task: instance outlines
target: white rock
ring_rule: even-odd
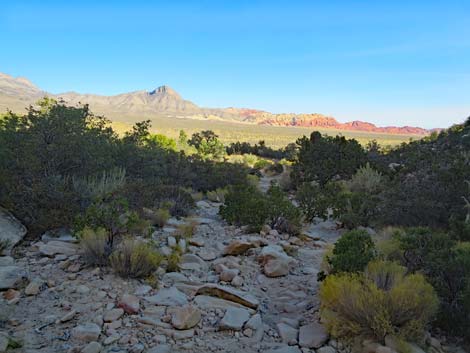
[[[306,325],[300,327],[299,334],[299,344],[301,347],[312,348],[318,348],[322,346],[328,339],[328,335],[324,327],[320,324],[314,321],[313,323]]]
[[[84,347],[81,351],[83,353],[100,353],[102,349],[102,348],[101,344],[95,341],[93,342],[91,342]]]
[[[187,298],[185,294],[174,287],[164,288],[159,290],[156,295],[143,298],[147,301],[152,304],[156,305],[169,306],[173,306],[184,305],[188,303]]]
[[[298,331],[298,330],[284,323],[278,323],[277,326],[278,332],[283,342],[289,345],[293,345],[297,343]]]
[[[18,266],[2,266],[0,269],[0,289],[5,289],[16,288],[23,280],[27,278],[26,271],[22,268]]]
[[[77,340],[84,342],[87,342],[96,341],[99,337],[101,333],[101,330],[99,326],[93,323],[85,323],[75,327],[72,331],[72,337]]]
[[[121,317],[124,313],[124,310],[121,308],[116,308],[108,311],[103,315],[103,318],[104,322],[112,322],[117,320],[121,318]]]
[[[230,307],[226,311],[220,323],[220,329],[238,330],[242,329],[244,324],[248,321],[250,317],[250,313],[246,309]]]
[[[27,230],[11,213],[4,209],[0,207],[0,241],[7,241],[7,246],[5,250],[5,254],[10,253],[11,249],[19,242],[23,239],[26,234]]]
[[[169,308],[169,312],[172,316],[171,322],[173,326],[177,329],[182,330],[186,330],[192,328],[198,324],[201,319],[201,314],[200,310],[188,304],[187,306],[175,308]]]
[[[46,256],[52,257],[58,254],[61,254],[69,256],[76,255],[78,252],[79,248],[76,244],[59,241],[50,241],[47,243],[41,243],[43,242],[36,243],[39,249],[40,253]]]

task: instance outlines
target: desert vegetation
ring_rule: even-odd
[[[251,249],[248,255],[257,254],[256,263],[267,277],[286,277],[306,243],[326,249],[322,265],[316,277],[319,282],[320,315],[330,336],[354,348],[370,341],[391,347],[398,352],[408,352],[416,343],[424,348],[429,332],[466,345],[470,336],[470,188],[470,121],[416,141],[385,148],[375,141],[363,144],[343,136],[327,136],[315,131],[280,149],[269,148],[263,140],[256,143],[237,142],[225,146],[220,136],[211,130],[203,130],[189,135],[182,129],[177,138],[151,133],[149,120],[140,122],[119,136],[104,117],[94,115],[86,105],[71,107],[61,102],[45,98],[23,115],[9,113],[0,120],[0,202],[28,227],[29,240],[36,242],[52,231],[67,229],[79,242],[81,260],[90,268],[96,267],[128,280],[137,279],[156,288],[165,273],[173,280],[196,268],[207,275],[206,261],[213,261],[218,280],[233,286],[241,286],[240,264],[233,258]],[[238,236],[222,251],[225,256],[218,258],[213,249],[204,250],[204,240],[192,238],[199,232],[200,221],[205,232],[213,236],[219,231]],[[304,232],[310,225],[327,220],[334,223],[342,236],[328,246]],[[5,252],[11,244],[1,239],[0,252]],[[240,233],[257,237],[239,239]],[[203,208],[205,217],[194,216]]]

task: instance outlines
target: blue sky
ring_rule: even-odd
[[[55,93],[73,90],[83,93],[114,94],[141,89],[149,90],[166,83],[198,105],[212,107],[251,107],[276,112],[316,112],[335,116],[339,121],[364,120],[381,125],[414,125],[426,127],[445,127],[464,120],[470,113],[470,1],[275,1],[238,0],[214,1],[5,1],[0,3],[0,72],[27,77],[43,89]]]

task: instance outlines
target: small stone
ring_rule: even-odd
[[[223,254],[226,255],[240,255],[244,253],[249,249],[250,249],[256,246],[251,242],[246,241],[242,240],[234,240],[224,249]]]
[[[172,236],[169,236],[167,239],[167,243],[170,248],[175,248],[177,244],[176,238]]]
[[[116,334],[117,335],[113,335],[106,338],[103,342],[104,345],[110,345],[116,342],[120,339],[120,336]]]
[[[10,288],[10,289],[3,293],[3,298],[8,301],[14,300],[15,299],[19,299],[21,295],[22,294],[18,291]]]
[[[238,275],[240,271],[237,269],[226,269],[222,271],[219,276],[221,281],[230,282]]]
[[[37,280],[30,282],[26,288],[25,289],[25,294],[29,296],[33,296],[38,294],[40,292],[42,284],[42,282],[38,280]]]
[[[295,345],[297,342],[298,330],[284,323],[278,323],[277,326],[278,332],[283,342],[289,345]]]
[[[254,330],[257,331],[263,328],[263,323],[260,314],[256,314],[252,316],[245,325],[246,328],[249,328]]]
[[[249,320],[250,316],[249,312],[246,309],[231,307],[226,310],[225,314],[220,323],[220,328],[222,329],[237,330],[241,330],[244,324]]]
[[[117,309],[113,309],[106,312],[103,317],[104,322],[112,322],[117,320],[121,318],[121,317],[124,313],[124,310],[121,308],[115,308]]]
[[[124,294],[121,299],[118,303],[118,307],[122,308],[127,314],[136,314],[139,312],[140,308],[140,299],[137,297],[133,295],[129,294]]]
[[[85,295],[90,293],[90,288],[84,285],[79,285],[78,287],[77,285],[76,292],[82,294],[84,294]]]
[[[137,296],[143,296],[148,294],[152,289],[152,287],[148,285],[141,285],[135,289],[134,294]]]
[[[198,324],[201,319],[201,314],[200,310],[192,306],[188,305],[180,308],[174,308],[171,319],[172,326],[180,330],[184,330],[192,328]]]
[[[73,319],[77,313],[77,311],[75,310],[71,310],[59,319],[58,321],[62,323],[67,322]]]
[[[312,348],[318,348],[322,346],[328,339],[328,335],[325,329],[321,324],[315,322],[310,324],[306,325],[300,327],[299,334],[299,344],[301,347]]]
[[[236,287],[241,287],[243,284],[243,278],[240,276],[238,275],[236,276],[232,279],[231,284]]]
[[[188,329],[190,330],[172,331],[172,335],[173,339],[178,340],[184,340],[193,338],[195,333],[194,329]]]
[[[85,323],[83,324],[75,327],[72,331],[72,337],[76,339],[77,340],[85,342],[96,341],[100,335],[101,334],[101,330],[99,326],[93,323]]]
[[[93,342],[91,342],[84,347],[81,352],[84,353],[100,353],[102,349],[102,348],[101,344],[95,341]]]

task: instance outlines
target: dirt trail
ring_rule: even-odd
[[[219,204],[200,200],[193,219],[199,224],[190,244],[183,244],[187,250],[180,273],[161,274],[158,286],[153,288],[138,280],[125,280],[116,276],[108,269],[86,267],[73,245],[66,241],[46,239],[42,242],[23,247],[15,264],[26,270],[30,282],[38,285],[34,288],[18,287],[17,299],[0,298],[0,311],[5,318],[0,318],[0,332],[5,332],[18,341],[23,343],[23,347],[11,352],[79,352],[92,340],[102,347],[97,352],[165,353],[170,352],[286,352],[298,353],[298,327],[317,321],[319,304],[317,295],[318,285],[316,279],[326,244],[335,241],[339,234],[330,222],[307,226],[306,240],[273,231],[268,234],[246,234],[242,229],[227,225],[218,214]],[[198,288],[208,284],[221,286],[255,298],[260,305],[254,310],[242,306],[242,314],[249,313],[250,320],[237,329],[223,330],[222,325],[227,319],[227,308],[236,305],[229,301],[220,303],[218,298],[196,295]],[[260,254],[268,248],[278,249],[290,260],[288,274],[270,278],[259,261]],[[202,318],[193,329],[175,330],[170,323],[172,312],[185,303],[201,309]],[[104,319],[123,299],[126,294],[133,294],[139,301],[138,313],[123,315],[114,320]],[[186,221],[172,219],[168,225],[151,236],[167,252],[172,242],[172,235],[177,225]],[[257,245],[240,255],[224,256],[225,248],[235,240],[250,241]],[[239,273],[237,283],[221,280],[222,273],[217,274],[218,263],[225,263]],[[175,292],[164,304],[157,303],[155,298],[167,289]],[[263,177],[259,184],[263,190],[275,177]],[[99,330],[80,335],[80,330],[86,330]],[[315,351],[303,346],[302,353]]]

